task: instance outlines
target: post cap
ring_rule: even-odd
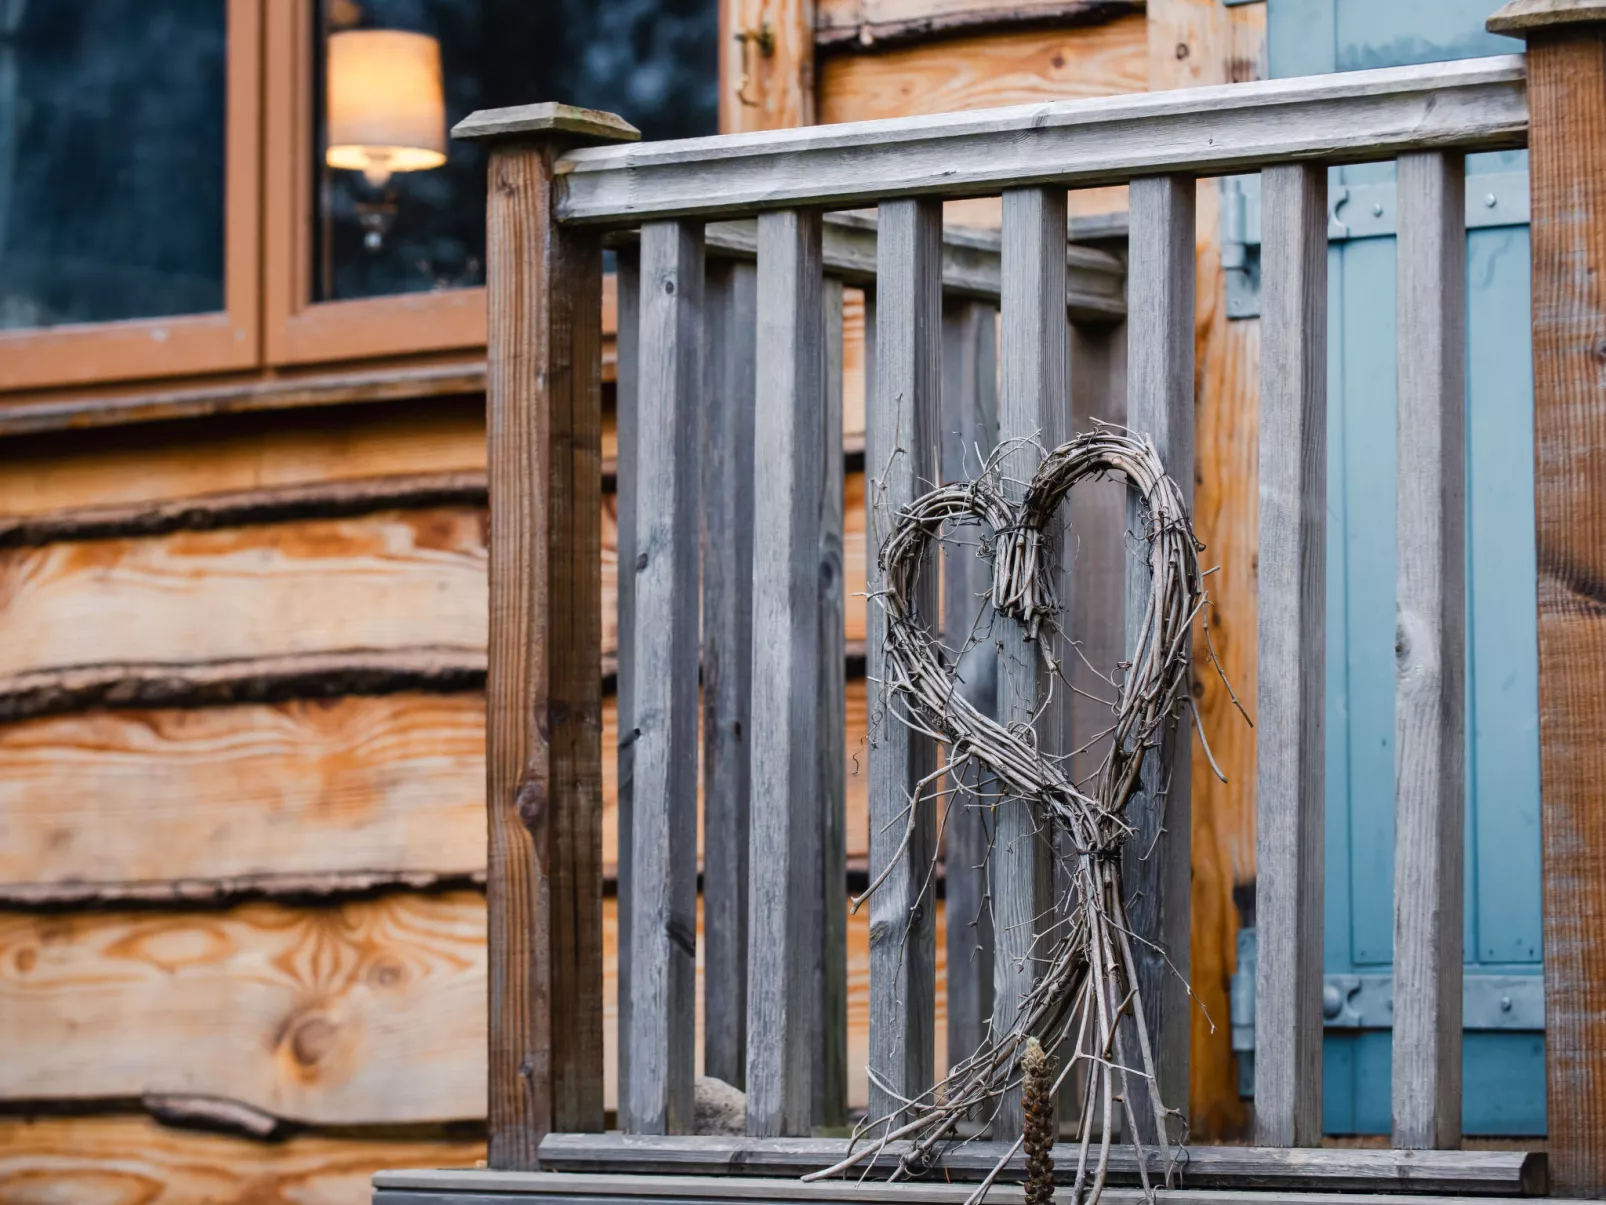
[[[1511,0],[1486,21],[1486,28],[1493,33],[1521,37],[1533,31],[1585,24],[1606,24],[1606,0]]]
[[[458,123],[451,131],[453,138],[465,140],[490,140],[547,136],[562,137],[571,142],[592,143],[640,141],[640,131],[616,114],[552,102],[475,111]]]

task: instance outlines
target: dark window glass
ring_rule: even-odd
[[[0,0],[0,330],[214,311],[223,309],[226,22],[225,0]]]
[[[474,110],[552,100],[617,112],[639,127],[648,140],[717,133],[718,0],[324,0],[320,30],[316,295],[321,300],[356,298],[483,284],[485,155],[481,146],[447,141],[444,130]],[[367,33],[413,35],[408,37],[351,37]]]

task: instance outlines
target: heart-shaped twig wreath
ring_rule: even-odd
[[[1037,938],[1042,970],[1008,1032],[991,1031],[977,1052],[957,1064],[935,1089],[860,1127],[865,1143],[809,1179],[838,1175],[896,1154],[895,1179],[925,1171],[943,1146],[960,1141],[958,1123],[989,1120],[1007,1091],[1021,1083],[1020,1060],[1030,1037],[1061,1057],[1055,1090],[1081,1068],[1080,1149],[1073,1200],[1095,1202],[1105,1182],[1112,1136],[1121,1119],[1134,1141],[1140,1133],[1129,1085],[1136,1078],[1158,1083],[1146,1025],[1121,880],[1121,847],[1133,830],[1123,814],[1163,725],[1185,722],[1189,675],[1189,631],[1205,600],[1197,545],[1182,494],[1148,438],[1102,425],[1047,453],[1017,503],[1010,500],[1000,466],[1007,447],[992,455],[977,480],[935,488],[900,512],[879,552],[885,659],[882,687],[886,712],[946,746],[948,790],[970,794],[969,807],[1032,806],[1038,827],[1053,832],[1068,890]],[[1107,753],[1087,782],[1074,782],[1068,760],[1041,753],[1029,727],[1008,728],[968,701],[913,600],[918,576],[931,570],[931,552],[945,529],[979,525],[992,562],[991,606],[1001,620],[1022,625],[1057,687],[1065,681],[1055,649],[1061,631],[1051,525],[1066,494],[1079,482],[1108,477],[1124,480],[1141,501],[1131,541],[1146,541],[1150,587],[1136,648],[1108,681],[1117,694]],[[1152,1105],[1154,1131],[1168,1184],[1174,1164],[1166,1133],[1169,1114],[1154,1090],[1135,1094]],[[937,805],[936,775],[908,800],[906,837],[896,859],[906,856],[919,808]],[[1020,1145],[1019,1140],[970,1199],[978,1201]],[[968,782],[990,781],[987,793],[962,785]],[[1136,1161],[1148,1189],[1145,1151]]]

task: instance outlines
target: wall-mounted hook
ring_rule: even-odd
[[[757,31],[747,30],[737,32],[734,36],[741,48],[741,81],[737,91],[737,98],[744,106],[759,107],[762,102],[747,95],[747,91],[753,79],[753,72],[750,51],[754,48],[765,58],[773,57],[776,49],[776,40],[773,28],[768,20],[764,20]]]

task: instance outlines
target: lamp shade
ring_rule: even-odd
[[[327,41],[327,162],[331,167],[363,171],[372,183],[383,183],[392,172],[436,168],[446,161],[446,127],[439,42],[429,35],[395,30],[355,30],[332,34]]]

